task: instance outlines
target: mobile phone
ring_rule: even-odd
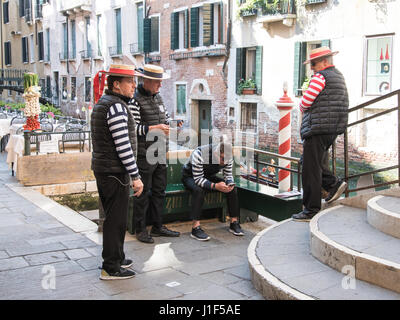
[[[227,185],[230,186],[234,186],[237,185],[233,182],[231,182]]]

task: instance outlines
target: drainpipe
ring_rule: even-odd
[[[228,61],[230,56],[231,41],[232,29],[232,5],[231,0],[228,0],[228,20],[227,35],[226,50],[226,54],[222,70],[223,80],[225,83],[226,88],[228,87],[227,70],[226,71]]]

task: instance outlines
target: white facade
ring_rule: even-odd
[[[294,129],[294,134],[298,133],[298,125],[297,121],[299,98],[294,96],[293,90],[295,62],[295,42],[319,42],[329,39],[331,50],[340,52],[334,58],[334,64],[344,75],[349,92],[350,108],[379,96],[379,94],[367,94],[365,90],[367,55],[367,40],[374,36],[381,36],[388,35],[392,40],[392,48],[390,54],[391,81],[389,91],[400,89],[400,68],[398,67],[400,58],[400,25],[398,21],[398,14],[400,10],[400,1],[344,0],[328,0],[323,4],[304,5],[304,1],[297,1],[297,14],[292,26],[283,25],[288,21],[262,22],[268,19],[260,14],[256,16],[238,17],[238,4],[234,1],[232,40],[229,69],[228,107],[233,107],[235,111],[233,119],[239,130],[241,121],[241,103],[246,102],[257,103],[257,114],[258,132],[268,134],[277,133],[279,113],[274,103],[283,95],[282,87],[285,80],[288,84],[288,94],[296,103],[293,110],[292,125]],[[263,46],[262,73],[262,95],[236,95],[236,48]],[[381,119],[368,124],[369,128],[359,126],[354,132],[352,141],[359,146],[384,152],[392,149],[397,140],[395,123],[386,121],[397,117],[392,114],[385,120]],[[374,106],[374,108],[388,108],[391,104],[387,101]],[[269,120],[267,123],[260,123],[259,118],[263,112]],[[374,140],[382,142],[370,144],[373,140],[367,133],[374,130]],[[360,112],[350,117],[359,118],[365,117]],[[365,113],[372,113],[375,111],[371,108]],[[386,48],[382,48],[385,56]]]

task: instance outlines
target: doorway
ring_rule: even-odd
[[[211,101],[207,100],[199,100],[199,123],[198,140],[198,144],[199,146],[203,144],[211,144],[212,142],[212,136],[211,129],[212,131],[211,110]],[[205,132],[207,136],[204,136]],[[204,137],[202,138],[202,133]],[[201,132],[204,131],[203,133]]]

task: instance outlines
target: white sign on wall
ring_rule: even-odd
[[[39,151],[41,153],[57,153],[59,152],[58,141],[54,140],[55,141],[51,140],[52,141],[46,141],[40,142],[40,146]]]

